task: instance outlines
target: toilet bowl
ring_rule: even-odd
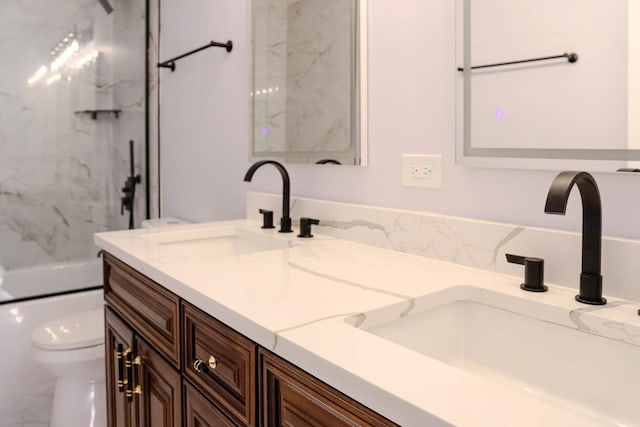
[[[50,320],[36,327],[32,332],[33,358],[42,366],[56,377],[56,381],[50,423],[50,427],[106,427],[105,355],[104,350],[104,313],[102,308],[74,313],[66,316]]]

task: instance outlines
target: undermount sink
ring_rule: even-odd
[[[581,318],[582,311],[571,310],[472,286],[457,286],[416,299],[414,308],[404,318],[398,305],[383,308],[349,318],[348,323],[394,343],[467,372],[504,385],[561,408],[585,415],[603,425],[620,426],[640,426],[640,408],[637,403],[637,389],[640,385],[640,346],[585,331],[588,327]],[[620,325],[609,322],[608,327],[620,329]]]
[[[157,244],[165,249],[175,250],[181,253],[183,249],[187,249],[191,252],[195,251],[210,257],[224,257],[293,247],[299,245],[285,239],[258,232],[254,232],[235,227],[221,227],[200,228],[172,231],[165,231],[143,235],[142,238]]]

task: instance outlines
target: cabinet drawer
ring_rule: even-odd
[[[260,349],[260,361],[262,373],[262,401],[263,407],[262,424],[266,426],[282,426],[311,427],[320,426],[343,427],[397,427],[397,425],[305,372],[286,361],[263,349]]]
[[[184,425],[187,427],[238,427],[231,421],[216,407],[211,403],[186,381],[184,381],[185,407],[185,420]]]
[[[105,301],[132,325],[134,329],[157,349],[162,354],[178,368],[180,359],[179,318],[179,298],[147,277],[138,272],[109,254],[105,253],[103,267]]]
[[[231,417],[242,425],[251,426],[256,425],[257,414],[256,393],[256,370],[257,348],[255,343],[198,309],[183,301],[183,347],[184,355],[183,372],[200,390]],[[203,362],[200,373],[193,363],[199,360]],[[215,358],[215,368],[207,367],[211,357]]]

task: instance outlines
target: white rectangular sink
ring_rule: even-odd
[[[143,235],[143,238],[165,248],[182,253],[183,250],[194,251],[212,257],[225,257],[292,247],[298,245],[288,240],[259,232],[254,232],[235,227],[209,227],[205,228],[193,228],[182,230],[157,232]]]
[[[583,313],[472,286],[457,286],[417,299],[413,310],[402,318],[398,306],[384,308],[365,313],[365,317],[355,316],[347,321],[353,325],[399,345],[491,381],[497,382],[541,400],[576,413],[586,414],[604,425],[619,426],[640,426],[640,406],[638,402],[638,389],[640,385],[640,346],[591,333],[580,317]]]

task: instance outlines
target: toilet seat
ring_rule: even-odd
[[[55,387],[51,409],[50,427],[83,426],[106,427],[107,416],[106,411],[105,361],[105,337],[103,308],[97,308],[68,315],[50,320],[36,327],[32,332],[32,348],[31,356],[38,366],[47,371],[55,380]]]
[[[102,308],[89,310],[75,313],[62,317],[50,320],[36,327],[32,332],[32,342],[34,347],[45,350],[54,351],[60,351],[80,349],[100,346],[104,344],[104,314]]]

